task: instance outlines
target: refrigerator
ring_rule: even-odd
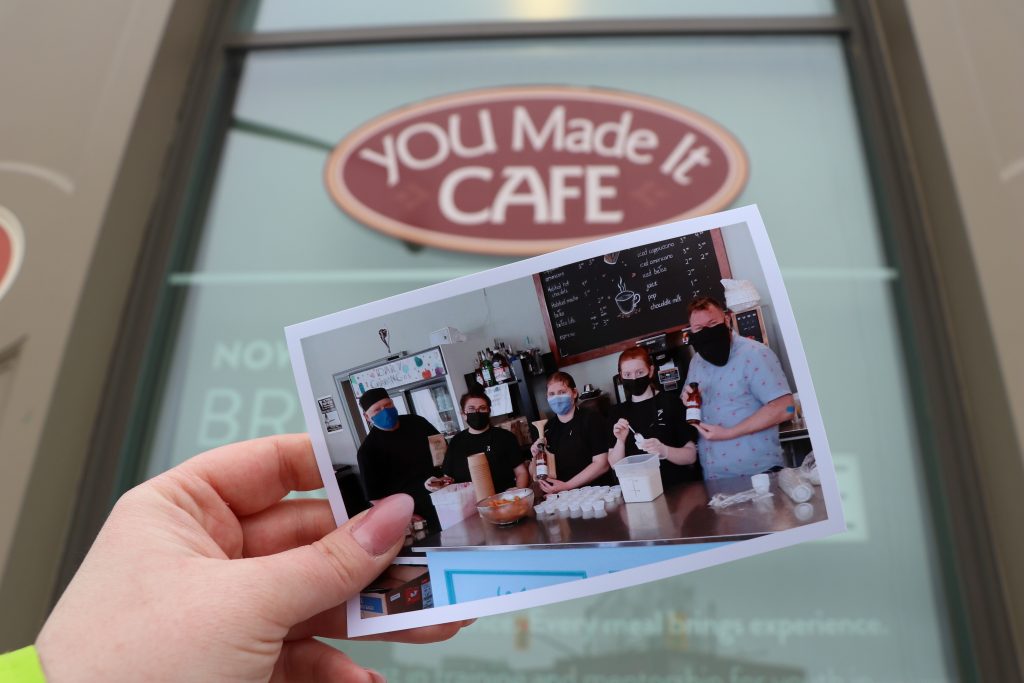
[[[468,341],[431,347],[414,353],[403,353],[386,357],[333,375],[339,395],[345,399],[347,417],[360,444],[370,430],[358,402],[363,393],[373,388],[383,388],[387,391],[400,415],[415,414],[424,417],[441,433],[450,436],[466,428],[458,404],[459,399],[467,390],[464,374],[474,369],[475,345]]]

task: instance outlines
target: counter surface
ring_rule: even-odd
[[[751,488],[750,477],[744,477],[685,483],[672,488],[653,501],[644,503],[619,503],[609,508],[604,518],[547,518],[539,520],[530,516],[511,526],[495,526],[474,515],[442,532],[429,535],[406,549],[406,555],[430,551],[586,547],[610,547],[632,545],[677,544],[743,540],[825,520],[827,516],[820,487],[814,487],[814,495],[808,503],[797,506],[778,487],[776,473],[770,476],[772,497],[761,501],[744,503],[718,510],[708,507],[709,500],[717,493],[731,494]]]

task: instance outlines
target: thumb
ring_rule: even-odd
[[[267,618],[289,627],[346,601],[355,595],[388,567],[401,548],[413,511],[413,499],[404,493],[385,498],[314,543],[273,555],[249,560],[257,573],[256,582],[272,588],[265,593]]]

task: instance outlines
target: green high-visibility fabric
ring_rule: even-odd
[[[0,683],[46,683],[45,678],[34,646],[29,646],[0,656]]]

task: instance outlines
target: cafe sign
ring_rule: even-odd
[[[369,121],[342,140],[332,152],[325,167],[325,181],[331,197],[353,218],[392,237],[438,248],[492,254],[533,255],[621,232],[721,210],[739,194],[747,178],[747,159],[738,141],[719,124],[682,106],[649,97],[604,89],[548,86],[480,90],[441,97],[411,105]]]
[[[4,297],[16,278],[22,262],[24,251],[24,238],[21,226],[14,214],[0,205],[0,301]]]

